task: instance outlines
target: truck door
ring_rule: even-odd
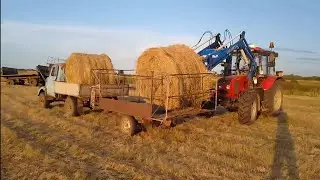
[[[55,97],[54,86],[54,82],[56,81],[58,73],[58,68],[60,68],[56,65],[53,65],[51,68],[50,74],[47,79],[46,86],[47,95],[50,96]]]

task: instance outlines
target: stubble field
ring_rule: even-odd
[[[238,124],[236,113],[222,113],[211,118],[195,117],[170,129],[154,128],[131,137],[122,134],[116,125],[119,115],[112,113],[91,112],[79,117],[69,118],[64,117],[63,108],[59,105],[54,106],[50,109],[39,109],[36,93],[38,88],[24,86],[1,86],[1,179],[271,179],[275,178],[294,179],[320,179],[320,97],[295,96],[297,95],[284,96],[284,113],[277,117],[261,117],[253,124],[249,126]]]

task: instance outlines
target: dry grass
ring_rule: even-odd
[[[319,97],[320,95],[320,81],[308,80],[287,80],[284,84],[284,93],[290,95],[300,95],[314,97]]]
[[[2,86],[1,91],[1,176],[6,179],[120,179],[270,179],[272,175],[286,179],[320,179],[320,98],[293,96],[285,96],[285,113],[277,118],[261,118],[251,126],[238,125],[236,113],[226,113],[210,118],[196,117],[171,129],[154,128],[145,133],[141,133],[133,137],[128,137],[120,133],[115,125],[118,115],[93,112],[77,118],[65,118],[61,107],[57,105],[50,109],[46,110],[38,108],[37,103],[36,89],[32,87],[16,86],[12,87]]]

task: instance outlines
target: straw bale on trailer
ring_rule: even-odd
[[[154,80],[142,80],[142,78],[137,78],[136,83],[136,87],[139,95],[150,98],[151,96],[151,92],[154,92],[153,97],[153,103],[161,106],[165,106],[166,102],[167,83],[170,83],[169,92],[170,96],[179,96],[176,98],[172,98],[169,100],[168,109],[173,109],[193,105],[200,102],[193,102],[200,99],[195,97],[199,92],[207,90],[214,86],[214,81],[207,75],[193,75],[191,74],[207,73],[206,68],[202,61],[202,58],[189,47],[185,45],[178,44],[165,47],[151,48],[144,51],[137,61],[136,68],[136,74],[139,76],[151,76],[153,71]],[[172,75],[175,74],[185,74],[183,75],[174,76],[170,78],[171,82],[166,81],[166,75]],[[209,97],[203,97],[203,100]],[[153,83],[153,89],[151,89]]]
[[[75,53],[74,53],[72,53],[68,59],[66,61],[66,80],[68,83],[87,84],[97,83],[98,79],[94,78],[92,75],[92,69],[109,69],[114,70],[113,65],[109,56],[105,54],[98,55],[98,54]],[[101,79],[100,79],[102,84],[111,83],[113,83],[115,79],[114,75],[111,75],[115,72],[111,71],[110,70],[110,74],[101,74]]]

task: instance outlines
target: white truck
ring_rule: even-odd
[[[57,101],[63,101],[66,115],[71,116],[77,116],[81,114],[84,107],[89,107],[92,109],[99,104],[97,101],[98,97],[108,98],[112,98],[116,99],[118,95],[119,96],[127,96],[129,92],[129,85],[119,84],[117,80],[115,84],[107,84],[103,85],[99,84],[80,84],[70,83],[66,82],[65,71],[65,63],[50,64],[49,76],[46,78],[45,85],[38,89],[39,103],[41,107],[45,108],[49,108],[50,103]]]

